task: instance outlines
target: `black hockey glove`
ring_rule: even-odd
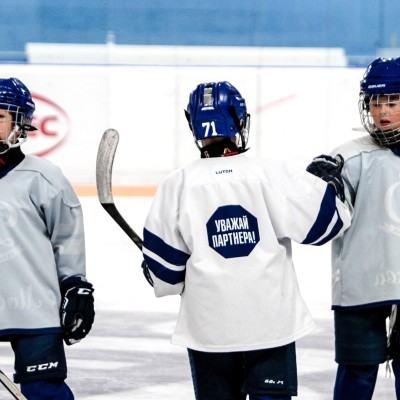
[[[153,287],[153,282],[152,278],[150,274],[149,268],[145,260],[143,260],[141,264],[142,269],[143,273],[144,276],[148,283]]]
[[[61,283],[61,292],[62,298],[60,312],[61,325],[64,332],[64,340],[67,345],[71,345],[77,343],[87,335],[91,329],[94,319],[95,313],[94,309],[93,286],[88,282],[84,281],[78,277],[73,277],[67,279]]]
[[[313,159],[306,169],[310,173],[321,178],[329,184],[332,185],[336,192],[336,194],[341,201],[345,201],[344,185],[343,180],[341,175],[341,171],[343,167],[344,161],[342,156],[339,154],[334,158],[328,155],[321,155]]]

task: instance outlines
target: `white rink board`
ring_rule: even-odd
[[[14,76],[20,78],[34,94],[46,97],[63,109],[69,120],[68,131],[62,144],[45,156],[59,165],[74,184],[93,184],[95,180],[95,162],[98,145],[104,129],[113,128],[120,132],[120,143],[114,166],[114,183],[125,185],[157,184],[169,171],[197,157],[198,152],[194,144],[183,111],[186,107],[190,92],[199,82],[227,80],[237,87],[247,102],[248,110],[252,116],[249,145],[252,149],[248,154],[253,156],[282,158],[298,162],[305,166],[313,156],[333,150],[336,145],[361,135],[351,129],[360,126],[358,111],[358,90],[364,69],[339,67],[250,67],[116,66],[25,65],[0,65],[0,76],[5,77]],[[30,152],[36,139],[32,139],[23,145],[26,152]],[[38,103],[37,114],[42,112]]]

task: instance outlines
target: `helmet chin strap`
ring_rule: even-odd
[[[5,140],[0,141],[0,154],[4,154],[5,153],[10,149],[18,147],[26,140],[26,134],[23,128],[22,131],[20,127],[17,123],[14,127],[14,129],[10,132]]]
[[[16,124],[13,129],[8,136],[6,141],[12,148],[12,145],[18,142],[19,135],[17,134],[21,133],[20,128],[18,124]]]

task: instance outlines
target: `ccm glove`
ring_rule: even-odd
[[[61,325],[63,329],[64,333],[63,337],[66,344],[71,345],[77,343],[87,335],[91,329],[94,319],[95,313],[94,309],[93,286],[88,282],[83,280],[79,277],[72,277],[61,283],[61,290],[62,300],[60,310]]]
[[[345,200],[344,185],[343,180],[341,175],[341,171],[343,167],[344,161],[342,156],[339,154],[334,158],[328,155],[321,155],[313,159],[306,169],[307,171],[316,176],[319,177],[332,186],[335,190],[338,197],[342,202]]]

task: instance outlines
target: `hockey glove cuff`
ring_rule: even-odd
[[[342,202],[345,200],[344,185],[343,180],[341,175],[341,171],[343,167],[344,161],[342,156],[339,154],[334,158],[328,155],[321,155],[313,159],[306,169],[307,171],[316,176],[319,177],[332,186],[335,190],[337,196]]]
[[[152,278],[150,274],[149,268],[145,260],[143,260],[141,265],[143,273],[144,276],[148,283],[153,287],[153,282]]]
[[[61,290],[62,300],[60,310],[61,325],[64,332],[64,340],[67,345],[71,345],[78,342],[86,336],[91,329],[95,317],[93,291],[94,293],[93,285],[86,281],[84,281],[79,277],[72,277],[61,283]]]

